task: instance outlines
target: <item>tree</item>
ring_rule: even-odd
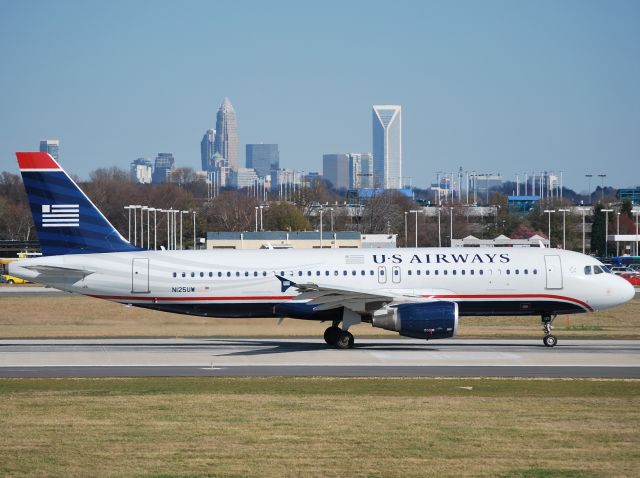
[[[282,202],[270,205],[265,211],[264,220],[264,227],[266,230],[283,231],[302,231],[311,229],[311,224],[298,208],[291,204]]]

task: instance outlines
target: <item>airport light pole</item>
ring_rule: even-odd
[[[453,233],[453,223],[454,207],[451,207],[450,210],[450,247],[452,247]]]
[[[608,214],[609,212],[613,212],[613,209],[603,209],[600,211],[605,212],[605,257],[609,257],[608,254]]]
[[[553,210],[544,210],[544,213],[548,213],[548,234],[549,248],[553,247],[552,246],[551,237],[551,213],[555,213],[557,211]]]
[[[255,232],[259,231],[258,230],[258,206],[255,206]]]
[[[586,208],[582,207],[580,209],[582,213],[582,253],[585,254],[585,243],[586,245],[585,238],[585,222]]]
[[[619,236],[620,234],[620,218],[621,212],[617,212],[617,230],[616,235]],[[619,238],[616,238],[616,256],[619,257]]]
[[[145,207],[147,214],[147,249],[150,249],[150,207]]]
[[[134,206],[129,206],[134,209],[134,245],[138,246],[137,245],[137,208],[142,207],[138,205],[132,205]]]
[[[170,214],[171,210],[170,209],[166,209],[168,210],[163,211],[167,213],[167,250],[171,250],[170,233]]]
[[[601,202],[604,203],[604,178],[608,175],[604,174],[598,174],[598,178],[599,176],[601,179]]]
[[[324,248],[323,247],[323,209],[324,208],[320,207],[320,225],[319,229],[320,235],[320,249]]]
[[[196,242],[196,212],[194,209],[193,214],[193,249],[195,250],[197,249]]]
[[[404,213],[404,228],[405,248],[408,247],[408,213],[406,210]]]
[[[591,179],[593,176],[593,174],[585,174],[585,176],[588,180],[588,203],[590,206],[591,202],[591,189],[590,191],[591,185]]]
[[[182,220],[183,214],[188,214],[191,212],[182,210],[180,212],[180,249],[183,250],[183,218]]]
[[[415,247],[417,248],[418,241],[417,236],[418,238],[418,213],[421,211],[417,210],[411,210],[408,212],[415,214]]]
[[[640,253],[638,250],[638,243],[639,245],[638,236],[638,217],[640,214],[640,210],[632,210],[632,213],[635,214],[636,218],[636,251],[635,255],[637,256],[640,255]]]
[[[438,208],[438,215],[437,213],[438,221],[438,246],[441,247],[442,247],[441,235],[441,205],[439,205]],[[475,194],[475,185],[474,187],[474,196]]]
[[[331,231],[333,234],[334,230],[334,218],[333,214],[334,208],[329,208],[330,213],[330,217]]]
[[[567,250],[566,249],[566,212],[570,212],[570,209],[562,208],[564,209],[558,209],[558,212],[562,212],[563,214],[563,249]]]
[[[131,243],[131,205],[128,206],[125,206],[124,209],[128,210],[128,234],[127,241]]]
[[[263,231],[263,211],[264,205],[260,205],[259,207],[260,213],[260,231]]]
[[[141,228],[140,234],[141,242],[141,247],[144,248],[144,212],[147,207],[148,206],[140,206],[141,214],[140,218]]]

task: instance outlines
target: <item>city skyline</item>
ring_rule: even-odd
[[[101,166],[126,165],[133,159],[171,150],[178,164],[199,170],[200,154],[198,140],[212,125],[212,108],[224,95],[232,99],[239,116],[243,144],[278,143],[282,166],[311,171],[320,170],[322,154],[328,151],[370,151],[371,145],[370,107],[374,104],[402,104],[404,174],[415,186],[426,187],[440,169],[500,172],[506,179],[527,171],[563,171],[567,188],[586,190],[585,173],[607,174],[606,183],[616,187],[636,186],[638,179],[634,169],[639,153],[640,85],[640,4],[619,2],[509,3],[443,3],[325,2],[322,6],[275,2],[268,6],[249,2],[244,6],[194,1],[182,6],[171,2],[93,2],[90,6],[78,1],[34,2],[6,2],[3,12],[8,21],[0,33],[0,68],[13,74],[0,77],[0,97],[4,113],[0,119],[0,170],[15,171],[13,152],[31,149],[40,138],[60,138],[64,166],[82,178]],[[211,18],[224,18],[212,36],[208,27]],[[353,24],[361,25],[357,37],[349,33]],[[175,32],[169,36],[156,36],[158,29]],[[110,148],[95,147],[107,136]],[[219,38],[235,38],[219,49]],[[241,31],[252,31],[251,36],[236,35]],[[303,19],[314,17],[312,26]]]

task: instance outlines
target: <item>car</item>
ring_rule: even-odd
[[[10,285],[17,284],[23,284],[30,283],[30,282],[20,278],[6,274],[4,274],[0,276],[0,283],[6,283]]]
[[[639,272],[640,274],[640,264],[632,264],[628,266],[632,271]]]
[[[631,272],[624,272],[619,274],[620,277],[623,278],[629,282],[633,285],[637,287],[640,287],[640,274]]]
[[[610,269],[614,274],[618,275],[625,272],[631,272],[631,271],[628,267],[624,266],[614,266],[610,267]]]

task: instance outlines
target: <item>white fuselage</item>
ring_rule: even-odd
[[[596,259],[575,252],[541,248],[408,248],[400,249],[246,250],[150,251],[52,256],[23,260],[10,265],[10,274],[64,290],[134,305],[204,316],[248,317],[290,315],[286,308],[278,310],[277,305],[295,303],[296,292],[284,289],[277,275],[299,284],[314,284],[331,288],[446,300],[459,303],[460,315],[531,315],[573,313],[604,309],[624,303],[633,297],[634,289],[628,282],[611,274],[585,274],[585,266],[600,264]],[[327,318],[304,314],[303,318]],[[43,271],[43,267],[52,267],[52,271]]]

